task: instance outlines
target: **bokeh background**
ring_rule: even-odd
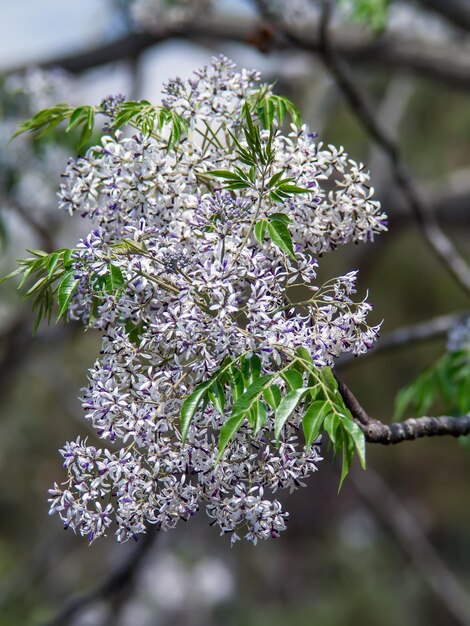
[[[75,626],[212,626],[282,626],[286,624],[330,626],[451,626],[470,623],[470,446],[450,438],[433,438],[390,447],[368,445],[368,472],[355,468],[338,496],[338,468],[325,445],[326,460],[306,488],[282,499],[291,515],[288,531],[278,540],[254,547],[241,542],[231,549],[228,540],[209,527],[204,514],[166,534],[152,534],[137,544],[117,545],[112,535],[88,548],[86,541],[62,530],[57,518],[48,518],[47,488],[63,474],[57,449],[67,440],[93,435],[83,419],[78,396],[99,350],[100,337],[75,326],[44,326],[32,337],[34,318],[12,282],[0,286],[0,626],[67,624]],[[374,304],[374,322],[383,321],[383,337],[402,326],[463,312],[469,308],[468,295],[455,283],[429,249],[391,175],[390,164],[357,121],[316,52],[299,48],[273,30],[250,0],[214,0],[211,11],[205,2],[86,0],[72,3],[55,0],[0,2],[0,270],[9,273],[26,248],[50,249],[74,244],[88,226],[57,211],[55,195],[61,172],[74,149],[60,134],[38,144],[25,137],[7,143],[18,124],[38,110],[59,101],[98,104],[107,94],[121,93],[158,102],[162,82],[175,75],[185,77],[216,54],[224,53],[243,67],[255,67],[298,105],[306,121],[325,143],[343,145],[353,158],[368,163],[377,193],[390,217],[390,230],[372,245],[347,247],[320,260],[319,280],[358,268],[360,289]],[[355,20],[344,6],[332,23],[332,39],[341,49],[355,83],[389,133],[396,138],[426,202],[462,254],[467,256],[470,227],[470,3],[463,0],[391,3],[386,29],[375,30]],[[426,339],[340,364],[342,375],[372,416],[391,422],[396,392],[445,352],[449,318],[444,317]],[[317,42],[318,6],[307,0],[308,20],[302,18],[303,2],[276,1],[277,9],[284,3],[284,20]]]

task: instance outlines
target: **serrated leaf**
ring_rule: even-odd
[[[306,188],[300,187],[296,185],[288,183],[282,183],[276,187],[277,192],[282,192],[286,194],[293,194],[310,193],[311,191],[312,190]]]
[[[310,447],[313,441],[317,439],[322,429],[324,420],[331,410],[331,406],[325,401],[315,401],[307,409],[302,419],[302,425],[305,438],[306,449]]]
[[[254,233],[256,240],[260,243],[258,244],[263,245],[264,241],[265,233],[267,226],[267,220],[263,218],[256,223],[254,227]]]
[[[349,472],[353,455],[353,448],[348,444],[348,440],[344,442],[340,442],[342,453],[342,468],[339,486],[338,489],[338,494],[342,487],[343,483]]]
[[[274,432],[276,441],[279,441],[281,432],[286,422],[296,409],[305,394],[310,389],[306,388],[299,388],[301,389],[296,389],[288,393],[281,401],[275,411],[274,426]]]
[[[270,188],[275,187],[278,182],[282,177],[284,173],[284,171],[282,170],[273,175],[268,182],[268,188]]]
[[[269,217],[270,220],[274,220],[282,222],[285,224],[291,224],[293,223],[291,218],[286,214],[282,213],[271,213]]]
[[[288,385],[290,390],[294,390],[303,387],[303,377],[299,372],[294,369],[290,368],[281,374],[282,378],[286,381]]]
[[[360,427],[351,419],[342,419],[342,426],[349,434],[353,443],[362,467],[364,469],[366,469],[366,459],[365,438],[364,434]]]
[[[233,181],[235,182],[230,182],[228,183],[226,188],[229,190],[233,190],[246,189],[250,187],[250,185],[248,182],[238,181]]]
[[[232,393],[232,396],[235,402],[243,393],[244,389],[244,383],[242,373],[234,365],[227,370],[228,383],[229,382]]]
[[[331,411],[325,418],[323,426],[329,437],[334,447],[337,442],[337,435],[336,433],[339,422],[338,415]]]
[[[233,180],[237,181],[241,178],[240,177],[239,175],[233,172],[226,170],[214,170],[207,172],[207,175],[213,176],[229,180]]]
[[[184,445],[192,420],[195,414],[205,397],[208,390],[213,384],[213,379],[200,383],[190,395],[186,398],[181,407],[180,424],[182,443]]]
[[[109,273],[105,277],[105,281],[106,291],[110,294],[116,294],[123,288],[124,284],[124,278],[120,267],[112,264],[108,265]]]
[[[267,412],[266,407],[262,401],[257,400],[254,406],[256,414],[255,418],[255,422],[254,433],[256,435],[264,425],[267,419]]]
[[[237,398],[232,407],[232,417],[234,417],[240,413],[246,414],[251,408],[256,400],[267,387],[273,376],[272,374],[267,374],[260,377],[256,380]]]
[[[338,384],[332,372],[331,368],[327,367],[323,367],[321,371],[321,375],[324,382],[330,391],[336,393],[338,389]]]
[[[68,133],[77,125],[83,122],[82,117],[84,110],[85,107],[77,107],[72,113],[69,118],[69,122],[65,130],[66,133]]]
[[[74,268],[66,272],[58,285],[57,290],[58,311],[56,321],[60,320],[66,313],[71,300],[79,282],[74,275],[75,273]]]
[[[282,395],[279,387],[277,384],[273,384],[263,391],[263,396],[268,404],[272,409],[276,409],[281,401]]]
[[[219,462],[228,444],[236,433],[239,430],[245,419],[245,414],[241,413],[236,415],[225,422],[220,431],[219,440],[219,450],[218,455],[216,461]]]
[[[208,390],[208,396],[211,402],[223,417],[225,408],[225,396],[223,387],[219,381],[215,380]]]
[[[291,235],[287,227],[283,222],[274,220],[268,222],[268,232],[272,242],[278,247],[295,260],[296,258]]]
[[[261,360],[258,355],[254,354],[249,358],[250,370],[250,383],[254,382],[254,381],[260,377],[262,366]]]

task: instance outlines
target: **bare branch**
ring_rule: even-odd
[[[390,332],[382,338],[379,338],[373,350],[371,350],[360,356],[360,359],[369,358],[385,351],[389,351],[423,342],[445,336],[454,326],[468,316],[470,312],[460,312],[437,316],[425,321],[400,327]],[[358,359],[352,355],[348,353],[339,357],[337,361],[338,366],[343,367]]]
[[[352,110],[365,129],[389,158],[394,176],[408,202],[412,212],[427,242],[433,251],[453,276],[466,291],[470,293],[470,268],[466,262],[459,254],[451,241],[440,228],[434,214],[430,212],[429,207],[424,203],[408,169],[403,161],[397,144],[380,125],[376,119],[373,111],[356,87],[345,66],[341,63],[330,44],[328,36],[328,29],[331,11],[331,5],[329,0],[324,0],[324,10],[320,28],[321,54],[324,61]]]
[[[42,68],[60,67],[72,73],[80,73],[93,68],[137,56],[149,48],[168,39],[181,38],[197,42],[204,41],[230,41],[247,44],[265,52],[272,50],[299,49],[316,53],[320,52],[321,44],[317,30],[314,26],[305,32],[295,31],[295,41],[289,41],[266,28],[266,24],[256,19],[236,19],[230,18],[212,18],[188,23],[172,28],[167,27],[156,33],[131,33],[111,42],[88,50],[46,60],[37,65]],[[457,88],[470,89],[470,51],[451,42],[441,43],[430,41],[404,39],[394,35],[378,37],[365,35],[341,26],[332,34],[332,45],[338,54],[352,63],[380,66],[409,70],[421,76],[435,80]],[[0,73],[5,74],[23,71],[27,68],[23,65],[6,68]]]
[[[97,586],[86,593],[71,598],[58,613],[47,621],[43,622],[42,626],[63,626],[63,624],[68,624],[71,618],[81,613],[89,606],[100,600],[105,599],[119,593],[132,582],[137,573],[139,568],[156,536],[156,531],[149,531],[140,538],[135,550],[131,553],[127,559],[108,575],[108,577]]]
[[[424,437],[441,436],[450,435],[456,437],[464,436],[470,434],[470,414],[460,417],[443,416],[435,417],[424,416],[390,424],[385,424],[369,416],[348,387],[335,371],[334,373],[338,384],[339,390],[347,407],[355,420],[359,425],[364,433],[367,443],[379,443],[385,445],[395,444]]]
[[[450,23],[460,29],[466,30],[470,30],[470,6],[467,0],[419,0],[420,4],[427,8],[432,10],[445,18]]]
[[[318,52],[350,107],[366,131],[382,150],[390,161],[394,178],[404,195],[427,243],[451,274],[466,291],[470,294],[470,268],[458,252],[451,241],[440,228],[434,215],[421,197],[420,191],[415,184],[409,171],[402,159],[398,146],[376,119],[374,112],[357,88],[347,69],[330,41],[329,28],[332,6],[330,0],[323,0],[323,9],[320,23]],[[262,15],[298,48],[306,45],[297,33],[281,24],[273,15],[270,3],[265,0],[255,0]]]

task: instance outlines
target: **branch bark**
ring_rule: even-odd
[[[381,126],[376,119],[372,109],[356,87],[346,68],[337,57],[335,52],[330,43],[328,32],[331,10],[331,4],[330,0],[324,0],[324,10],[320,26],[321,54],[325,64],[334,78],[338,87],[343,94],[351,109],[365,129],[389,159],[395,180],[403,192],[418,225],[427,243],[451,274],[466,291],[470,294],[470,268],[465,260],[459,254],[452,242],[441,229],[435,216],[421,198],[420,192],[414,182],[410,172],[402,159],[398,145]]]
[[[304,32],[295,32],[295,42],[268,32],[263,22],[257,19],[238,20],[231,18],[196,21],[173,28],[167,28],[155,33],[131,33],[111,42],[87,50],[45,60],[36,64],[41,68],[60,67],[72,73],[80,73],[96,67],[134,57],[148,49],[166,40],[178,38],[194,41],[232,41],[257,47],[260,51],[298,49],[315,53],[320,52],[321,44],[317,29],[313,27]],[[454,45],[451,41],[444,44],[433,41],[411,40],[389,35],[379,37],[369,36],[341,27],[334,30],[331,42],[337,54],[351,62],[366,65],[385,66],[395,69],[408,70],[423,77],[435,80],[455,88],[470,89],[470,52],[462,46]],[[0,73],[7,74],[24,71],[26,66],[9,66]]]
[[[419,0],[420,4],[429,9],[442,16],[451,24],[462,30],[470,30],[470,6],[467,0]]]
[[[395,444],[424,437],[441,436],[451,436],[458,437],[470,434],[470,414],[458,418],[449,416],[430,417],[424,416],[390,424],[386,424],[369,416],[352,392],[335,370],[334,373],[335,377],[338,383],[338,389],[347,407],[355,420],[361,428],[367,442],[388,445]]]

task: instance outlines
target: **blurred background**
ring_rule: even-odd
[[[57,518],[48,518],[47,489],[63,474],[57,449],[77,435],[95,437],[83,419],[78,397],[100,348],[100,337],[75,326],[44,326],[32,337],[34,318],[12,281],[0,285],[0,626],[68,624],[78,626],[228,625],[261,626],[307,625],[332,626],[449,626],[470,624],[470,502],[468,490],[470,446],[451,438],[433,438],[392,446],[368,445],[368,472],[355,467],[338,496],[338,469],[325,445],[325,462],[306,488],[280,498],[290,512],[289,530],[280,538],[255,547],[240,542],[233,548],[210,527],[204,514],[166,534],[151,534],[136,544],[117,545],[112,535],[88,548],[86,541],[62,530]],[[393,419],[395,394],[446,351],[446,333],[457,316],[469,309],[468,294],[455,282],[429,248],[384,155],[352,111],[322,59],[318,27],[320,17],[318,3],[298,0],[253,3],[248,0],[83,0],[79,2],[19,0],[0,3],[0,271],[8,274],[27,248],[51,249],[72,245],[88,231],[85,222],[57,211],[55,194],[67,159],[74,155],[72,144],[59,133],[38,143],[24,136],[7,143],[20,122],[46,106],[65,101],[74,104],[98,104],[104,96],[117,93],[158,102],[163,82],[177,75],[185,78],[216,54],[224,53],[242,67],[257,68],[301,109],[305,121],[324,142],[344,146],[352,157],[370,166],[374,188],[390,218],[389,232],[370,245],[346,247],[320,259],[319,281],[353,269],[360,269],[360,291],[374,303],[374,323],[383,322],[383,345],[362,359],[340,363],[340,372],[370,414],[388,423]],[[332,18],[330,44],[338,50],[359,93],[371,106],[379,122],[396,141],[425,203],[462,255],[467,257],[470,226],[470,3],[465,0],[428,0],[386,3],[362,1],[366,17],[345,1]],[[429,321],[420,340],[386,343],[396,329]],[[366,7],[376,6],[369,18]]]

